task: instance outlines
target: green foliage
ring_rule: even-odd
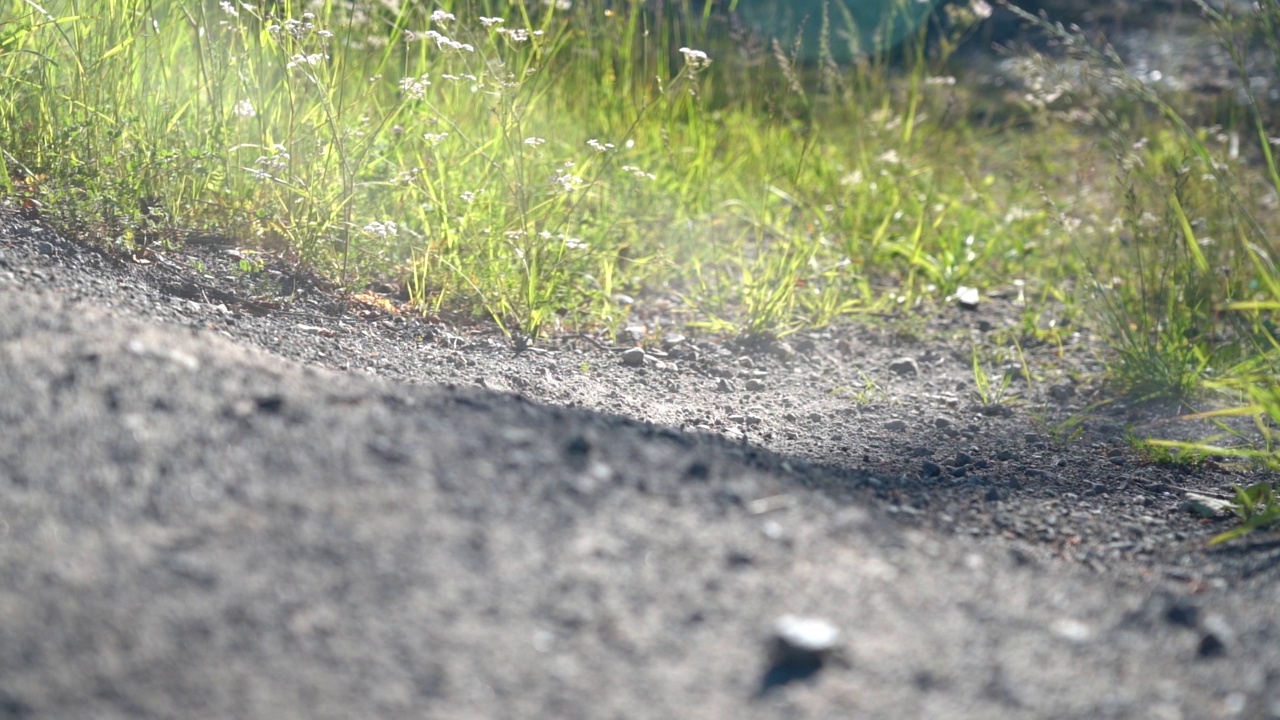
[[[982,286],[1022,272],[1027,247],[1052,231],[1043,213],[1009,213],[1000,171],[1026,162],[1025,149],[1011,148],[998,163],[973,140],[984,131],[963,119],[971,97],[942,75],[946,56],[978,18],[961,14],[927,55],[924,23],[895,52],[906,68],[882,49],[836,63],[838,40],[876,32],[836,3],[823,13],[817,45],[782,47],[676,2],[658,13],[639,4],[458,1],[437,4],[281,0],[263,4],[185,0],[114,0],[107,2],[5,0],[6,19],[0,31],[0,140],[8,189],[42,196],[54,221],[129,245],[146,224],[217,228],[264,247],[282,249],[354,289],[378,277],[401,276],[422,309],[475,310],[512,332],[533,335],[561,327],[618,325],[625,311],[613,296],[657,293],[686,299],[680,315],[710,328],[775,335],[883,304],[943,297],[961,283]],[[914,2],[894,11],[920,13]]]
[[[1253,197],[1280,196],[1280,177],[1274,152],[1274,117],[1267,117],[1250,83],[1242,83],[1244,119],[1233,126],[1196,129],[1170,101],[1131,75],[1112,51],[1096,49],[1083,37],[1015,9],[1025,20],[1036,23],[1064,44],[1094,80],[1092,99],[1077,116],[1102,130],[1116,157],[1118,185],[1125,200],[1117,228],[1122,247],[1108,250],[1121,261],[1092,266],[1095,292],[1114,354],[1109,371],[1117,389],[1144,399],[1167,398],[1195,407],[1209,391],[1236,404],[1225,409],[1192,414],[1192,418],[1216,421],[1230,417],[1253,417],[1258,432],[1251,438],[1219,421],[1220,437],[1197,442],[1154,440],[1143,442],[1145,453],[1157,460],[1193,465],[1210,455],[1244,458],[1275,469],[1280,463],[1273,427],[1280,419],[1280,348],[1272,319],[1280,304],[1280,276],[1277,272],[1277,226]],[[1244,14],[1198,2],[1210,28],[1242,77],[1251,77],[1248,59],[1259,43],[1271,51],[1274,75],[1280,76],[1280,0],[1265,0]],[[1258,483],[1237,491],[1235,506],[1244,524],[1213,539],[1216,545],[1280,520],[1272,483]],[[1251,173],[1241,147],[1263,168]],[[1112,271],[1127,264],[1128,274]]]
[[[1251,485],[1246,488],[1234,486],[1235,496],[1233,503],[1233,509],[1242,521],[1240,525],[1216,536],[1210,541],[1210,545],[1218,545],[1244,536],[1258,529],[1280,522],[1280,503],[1277,502],[1276,489],[1273,484],[1264,482]]]

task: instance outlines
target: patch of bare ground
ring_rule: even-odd
[[[1212,551],[1204,543],[1228,524],[1189,512],[1186,493],[1221,494],[1250,476],[1222,462],[1181,471],[1134,455],[1125,433],[1162,432],[1172,422],[1150,410],[1103,404],[1090,383],[1101,347],[1083,328],[1059,346],[1028,347],[1010,386],[980,402],[973,367],[974,347],[1000,390],[1002,332],[1019,318],[1016,293],[920,317],[880,318],[758,343],[687,337],[652,308],[637,307],[634,342],[570,336],[519,349],[488,328],[394,313],[394,297],[346,303],[322,284],[269,256],[245,265],[233,247],[186,247],[152,253],[145,265],[113,257],[9,218],[0,236],[0,717],[949,717],[1280,717],[1280,612],[1274,603],[1280,556],[1274,533]]]

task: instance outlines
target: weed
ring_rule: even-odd
[[[1241,524],[1211,539],[1210,544],[1217,545],[1242,537],[1254,531],[1280,522],[1280,504],[1277,500],[1276,486],[1272,483],[1260,482],[1247,487],[1233,486],[1236,495],[1232,503],[1233,509],[1241,520]]]
[[[832,394],[849,398],[859,405],[864,405],[876,402],[887,402],[890,398],[889,393],[885,390],[868,375],[859,371],[863,382],[861,387],[857,388],[839,387],[832,390]]]
[[[1013,373],[1003,372],[998,382],[994,382],[980,361],[978,351],[976,347],[972,350],[972,369],[977,397],[982,404],[989,407],[999,405],[1007,401],[1007,393],[1013,381]]]

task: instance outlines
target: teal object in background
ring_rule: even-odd
[[[818,58],[819,40],[823,23],[823,5],[827,6],[830,32],[829,37],[832,53],[837,61],[849,60],[857,55],[890,53],[905,39],[918,32],[945,0],[795,0],[791,2],[778,2],[770,0],[740,0],[736,5],[737,16],[752,30],[766,38],[777,39],[789,53],[799,33],[801,41],[800,59],[810,63]]]

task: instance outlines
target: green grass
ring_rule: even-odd
[[[279,3],[271,16],[242,4],[127,0],[96,2],[10,0],[0,35],[0,123],[10,192],[36,192],[54,212],[130,243],[151,223],[220,227],[263,246],[288,248],[298,259],[357,288],[375,278],[400,275],[423,309],[465,309],[493,319],[509,332],[533,335],[563,327],[614,326],[625,314],[615,295],[679,297],[682,320],[715,331],[781,334],[865,309],[943,297],[964,283],[980,287],[1025,273],[1026,254],[1052,240],[1052,227],[1037,197],[1016,197],[1003,174],[1025,165],[1028,147],[1001,142],[1000,159],[989,151],[1002,129],[968,123],[966,93],[942,82],[943,59],[919,51],[904,71],[890,70],[887,52],[838,67],[828,41],[818,67],[798,64],[799,49],[736,40],[710,17],[670,6],[662,24],[653,14],[580,1],[564,12],[544,3],[445,2],[439,12],[406,2],[398,14],[370,2],[349,13],[347,3]],[[822,37],[840,37],[830,18]]]
[[[137,253],[158,227],[216,229],[257,250],[279,252],[357,292],[376,280],[402,280],[419,311],[464,313],[530,339],[562,331],[616,330],[635,306],[663,300],[665,322],[696,330],[773,337],[864,313],[928,310],[966,285],[984,291],[1016,285],[1025,315],[1009,350],[1030,380],[1024,345],[1065,342],[1062,319],[1101,333],[1109,343],[1107,378],[1115,395],[1178,400],[1194,411],[1223,395],[1259,421],[1260,440],[1237,450],[1262,463],[1279,462],[1267,420],[1280,422],[1275,320],[1280,304],[1275,242],[1280,222],[1267,194],[1280,192],[1274,138],[1280,129],[1253,104],[1231,106],[1218,117],[1187,120],[1194,98],[1162,95],[1134,79],[1101,47],[1048,24],[1082,72],[1034,55],[1024,60],[1025,92],[993,98],[949,77],[948,55],[975,24],[980,5],[932,16],[895,49],[875,48],[874,39],[907,28],[892,11],[876,15],[884,28],[852,27],[855,15],[834,1],[788,43],[770,42],[684,3],[442,1],[436,4],[279,0],[254,4],[198,0],[0,0],[0,195],[40,200],[49,222]],[[1263,0],[1253,16],[1207,15],[1206,26],[1241,64],[1252,47],[1280,44],[1280,0]],[[981,392],[996,399],[1007,387],[988,379]],[[920,4],[899,0],[898,10],[918,15]],[[975,348],[974,379],[987,377]]]

